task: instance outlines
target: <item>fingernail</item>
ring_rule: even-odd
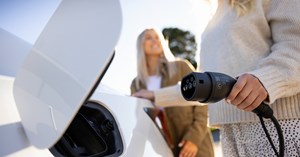
[[[224,100],[229,104],[231,104],[231,100],[227,99]]]

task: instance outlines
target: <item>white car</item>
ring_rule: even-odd
[[[0,26],[0,57],[11,56],[6,64],[0,63],[0,152],[0,156],[38,156],[77,156],[96,157],[100,156],[111,157],[115,156],[138,157],[145,156],[154,157],[158,156],[169,157],[172,153],[159,128],[151,116],[152,104],[148,101],[120,94],[116,91],[110,90],[101,87],[101,80],[113,59],[115,53],[114,49],[118,41],[121,30],[122,16],[119,0],[62,0],[34,44],[32,45]],[[17,72],[15,77],[7,76],[7,72]]]

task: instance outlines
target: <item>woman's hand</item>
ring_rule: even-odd
[[[139,91],[133,94],[132,95],[132,96],[142,98],[147,99],[153,102],[154,102],[154,92],[152,91],[142,89],[142,90]]]
[[[190,141],[184,140],[179,143],[179,147],[183,147],[180,152],[179,157],[195,157],[197,153],[198,149],[198,147],[193,143]]]
[[[267,98],[268,94],[266,90],[258,79],[254,76],[250,74],[244,74],[239,77],[237,81],[233,87],[230,93],[226,99],[227,103],[235,105],[239,109],[247,111],[251,111],[258,107],[263,101]]]

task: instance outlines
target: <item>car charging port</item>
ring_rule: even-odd
[[[123,151],[123,145],[119,130],[116,122],[111,113],[102,105],[98,103],[94,102],[89,102],[84,105],[81,108],[66,131],[61,139],[51,148],[50,147],[50,152],[55,156],[70,156],[74,157],[80,156],[91,157],[120,156]]]

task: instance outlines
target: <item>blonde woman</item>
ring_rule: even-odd
[[[214,104],[209,104],[209,121],[210,125],[220,127],[221,131],[221,140],[223,153],[225,157],[249,156],[276,156],[264,132],[257,116],[251,111],[260,105],[263,101],[271,107],[282,128],[285,144],[284,156],[300,156],[300,43],[300,0],[218,0],[218,6],[214,15],[208,24],[202,36],[200,60],[200,69],[203,71],[221,72],[238,78],[228,97],[223,101],[218,102]],[[167,96],[168,93],[174,94],[175,89],[168,88],[155,93],[155,95],[164,95],[165,99],[157,104],[166,102],[170,103],[178,101],[175,96]],[[277,151],[279,150],[277,133],[272,122],[266,121],[266,125]]]
[[[149,29],[145,29],[139,36],[137,40],[137,77],[132,81],[131,88],[132,95],[137,97],[146,98],[154,102],[159,99],[153,96],[153,91],[160,89],[160,88],[178,84],[184,76],[195,70],[187,60],[175,60],[161,32],[153,28]],[[166,115],[167,120],[166,120],[171,139],[171,143],[169,143],[172,149],[174,156],[187,157],[213,157],[213,149],[211,135],[208,127],[207,126],[207,106],[186,106],[184,107],[166,107],[163,111]]]

